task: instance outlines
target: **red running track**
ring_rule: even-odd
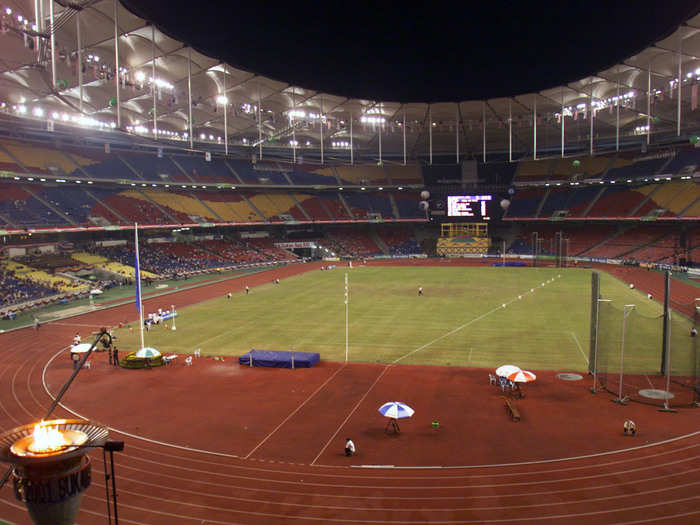
[[[543,371],[519,403],[523,418],[518,424],[508,420],[500,393],[487,382],[486,371],[460,368],[326,363],[312,369],[291,371],[242,368],[228,360],[198,359],[191,368],[178,364],[166,368],[132,371],[107,367],[105,355],[96,355],[94,369],[82,371],[64,400],[68,408],[114,427],[111,437],[125,440],[125,451],[115,454],[120,522],[145,524],[410,523],[698,523],[700,519],[700,438],[697,412],[691,409],[668,415],[637,404],[624,407],[611,403],[609,395],[588,393],[589,380],[565,382]],[[69,341],[79,324],[82,332],[134,316],[132,304],[43,326],[37,333],[29,329],[0,335],[4,362],[0,372],[0,424],[3,431],[41,417],[51,402],[43,383],[54,394],[71,371],[64,352],[57,355],[56,341]],[[186,304],[316,267],[299,265],[177,293],[177,305]],[[93,454],[93,486],[86,492],[78,519],[79,524],[106,523],[105,490],[101,454]],[[403,424],[401,436],[386,436],[376,406],[394,394],[412,400],[417,416]],[[30,523],[27,515],[8,485],[0,491],[0,517],[16,524]],[[450,468],[352,468],[363,464],[422,465],[482,465]],[[621,436],[622,420],[637,420],[641,433],[633,439]],[[358,444],[358,455],[347,459],[340,453],[346,433]],[[429,424],[434,417],[442,423],[437,431]],[[70,416],[62,407],[54,416]]]

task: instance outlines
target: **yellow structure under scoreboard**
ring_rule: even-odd
[[[484,223],[442,223],[441,236],[438,240],[436,249],[437,255],[448,257],[460,257],[484,254],[488,252],[489,243],[488,232],[488,224]]]

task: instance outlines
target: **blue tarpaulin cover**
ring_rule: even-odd
[[[320,358],[320,354],[316,353],[283,351],[265,350],[258,350],[252,349],[251,351],[239,357],[239,364],[244,365],[250,365],[251,355],[253,360],[253,366],[287,368],[292,368],[292,361],[295,368],[309,368],[319,362]]]

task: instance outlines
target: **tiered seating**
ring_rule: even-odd
[[[663,208],[669,210],[663,215],[668,216],[678,216],[687,207],[700,197],[700,188],[696,182],[680,180],[682,181],[672,181],[664,183],[652,196],[652,201],[648,207],[652,209]],[[659,186],[642,186],[636,191],[647,195]],[[642,209],[638,215],[645,215],[649,211]],[[687,214],[685,216],[692,216]]]
[[[5,262],[4,266],[8,270],[14,273],[17,278],[24,280],[31,281],[39,285],[56,290],[58,292],[74,292],[78,293],[89,289],[89,285],[63,277],[52,275],[42,270],[38,270],[15,261],[10,260]]]
[[[276,260],[280,261],[297,259],[298,257],[294,254],[286,250],[274,246],[274,239],[268,238],[252,238],[247,240],[248,244],[257,251],[262,260],[267,260],[271,261]]]
[[[392,193],[399,212],[400,218],[406,219],[407,218],[420,218],[425,217],[425,212],[419,208],[420,197],[414,192],[408,192],[402,191],[397,193]]]
[[[333,218],[327,210],[333,209],[340,202],[336,199],[332,199],[327,197],[319,197],[312,195],[295,193],[294,195],[297,200],[301,203],[304,210],[308,213],[312,220],[329,220]],[[296,218],[303,218],[297,214],[297,208],[294,208],[291,213]]]
[[[29,193],[29,189],[37,194],[41,193],[42,187],[38,185],[30,185],[6,184],[0,183],[0,215],[4,216],[11,222],[20,226],[35,228],[54,226],[68,226],[69,223]]]
[[[552,173],[548,180],[569,180],[573,177],[584,178],[584,179],[601,177],[603,173],[610,163],[611,158],[606,156],[592,157],[587,156],[583,157],[560,159],[555,160],[552,169]],[[579,165],[574,165],[577,160]]]
[[[697,171],[697,167],[700,166],[700,150],[694,147],[691,149],[678,151],[673,159],[666,167],[663,172],[667,174],[674,174],[684,172],[688,172],[688,174]]]
[[[635,162],[633,158],[618,157],[613,166],[607,173],[605,178],[608,180],[617,180],[631,178],[635,178],[654,175],[666,162],[666,158],[644,160]]]
[[[222,258],[235,264],[242,264],[260,262],[264,260],[260,255],[258,251],[251,247],[247,246],[243,243],[235,240],[225,239],[227,240],[207,240],[196,243],[206,250],[219,254]]]
[[[395,184],[423,184],[423,179],[419,166],[406,165],[406,166],[393,166],[386,166],[385,168],[388,172],[391,179],[391,183]]]
[[[589,217],[626,217],[643,201],[646,196],[638,191],[623,187],[617,186],[615,187],[608,187],[605,192],[595,203],[587,215]]]
[[[133,280],[135,275],[135,269],[132,265],[135,261],[135,255],[132,247],[131,252],[125,247],[113,247],[109,248],[100,248],[95,250],[109,255],[106,256],[84,252],[79,252],[72,254],[73,258],[86,264],[114,273],[121,275],[129,279]],[[153,279],[158,278],[157,274],[141,269],[142,278],[149,278]],[[111,255],[125,262],[116,262],[107,258]]]
[[[57,292],[54,288],[22,278],[17,277],[14,272],[3,265],[0,271],[0,306],[2,307],[39,299],[57,294]]]
[[[538,207],[546,191],[545,189],[537,188],[532,189],[527,189],[519,190],[514,196],[508,209],[507,216],[510,217],[534,217]]]
[[[678,234],[672,233],[659,238],[658,235],[651,244],[633,251],[625,255],[625,259],[633,259],[638,261],[659,262],[666,260],[670,260],[675,263],[680,251],[680,238]]]
[[[337,183],[336,178],[325,173],[321,173],[322,169],[317,172],[296,170],[288,172],[288,174],[293,183],[299,185],[336,185]]]
[[[387,229],[383,228],[378,230],[377,234],[382,241],[386,244],[389,249],[390,254],[395,255],[416,254],[422,252],[414,236],[413,230],[406,228],[395,228]]]
[[[575,211],[582,212],[600,190],[600,188],[593,186],[588,186],[575,190],[567,187],[559,187],[551,189],[544,203],[539,215],[541,217],[551,217],[556,210],[569,210],[569,216],[573,216]]]
[[[48,146],[36,144],[31,144],[5,139],[3,139],[0,144],[5,149],[25,167],[32,173],[48,173],[52,170],[57,170],[61,173],[66,174],[70,174],[76,169],[76,165],[58,150]],[[24,171],[21,167],[17,165],[13,159],[2,152],[1,162],[10,164],[7,169],[20,172]],[[86,166],[94,163],[95,161],[85,156],[77,155],[71,155],[72,159],[80,166]]]
[[[142,193],[135,191],[127,191],[120,194],[121,196],[128,197],[135,199],[141,202],[148,202],[146,197],[166,209],[169,213],[185,223],[193,222],[193,217],[200,217],[209,221],[215,221],[216,219],[208,209],[198,200],[192,196],[185,193],[162,191],[164,190],[146,190]]]
[[[92,178],[114,179],[137,179],[136,175],[117,156],[113,155],[103,159],[99,163],[83,166],[83,170]]]
[[[257,172],[253,168],[250,162],[239,160],[227,159],[228,164],[232,167],[242,180],[246,184],[260,184]]]
[[[360,257],[381,254],[381,250],[366,232],[362,232],[349,230],[335,230],[326,238],[336,242],[331,244],[337,254],[344,256]]]
[[[552,163],[552,159],[544,159],[542,160],[532,160],[522,161],[518,163],[515,173],[514,180],[516,182],[541,181],[548,180],[550,176],[550,172]]]
[[[368,184],[388,184],[387,173],[383,167],[375,166],[342,166],[336,168],[339,178],[345,183],[357,185]]]
[[[57,209],[69,217],[79,225],[83,225],[87,223],[87,218],[91,213],[93,201],[83,192],[82,188],[57,186],[58,187],[47,187],[41,188],[40,195],[43,198]]]
[[[247,221],[252,213],[255,218],[252,220],[261,220],[239,194],[229,190],[223,190],[219,192],[194,191],[192,193],[200,199],[224,221],[229,222],[234,222]]]

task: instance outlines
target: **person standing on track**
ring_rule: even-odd
[[[345,455],[347,456],[351,456],[355,454],[356,450],[355,446],[353,441],[349,438],[350,437],[346,438],[345,451]]]

